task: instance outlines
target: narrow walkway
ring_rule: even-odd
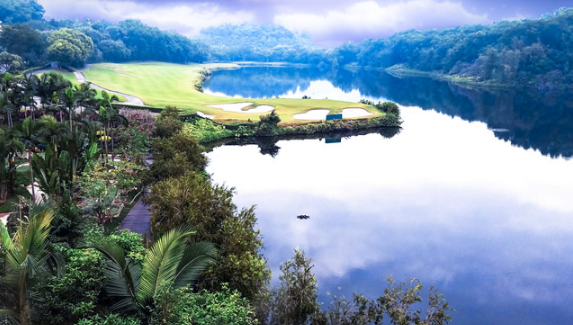
[[[150,221],[151,213],[149,209],[149,206],[144,204],[140,198],[136,204],[135,204],[121,224],[120,229],[129,229],[130,231],[138,233],[143,235],[144,234],[150,235],[150,231],[151,223]]]

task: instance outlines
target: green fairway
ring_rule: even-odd
[[[279,98],[261,99],[244,99],[216,97],[199,92],[196,88],[203,80],[203,73],[207,70],[212,70],[239,67],[233,64],[199,64],[183,65],[152,62],[147,63],[115,64],[108,63],[94,64],[90,70],[84,71],[87,80],[101,87],[139,97],[148,105],[155,107],[175,106],[186,112],[195,112],[199,111],[214,116],[216,120],[223,122],[250,121],[258,121],[261,113],[249,113],[229,112],[205,106],[209,104],[252,102],[254,107],[261,105],[268,105],[274,107],[276,112],[281,118],[283,124],[300,124],[309,122],[293,119],[293,115],[315,109],[328,109],[332,113],[340,113],[342,109],[350,107],[363,108],[373,114],[368,117],[379,117],[382,113],[372,106],[355,103],[337,101],[325,99],[283,99]]]

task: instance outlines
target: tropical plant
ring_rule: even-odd
[[[30,302],[34,297],[29,290],[40,275],[47,271],[52,272],[59,271],[60,267],[59,260],[50,248],[48,238],[50,231],[50,224],[53,218],[52,211],[44,206],[35,206],[31,209],[29,219],[18,226],[15,234],[11,237],[4,225],[0,222],[0,239],[3,249],[7,251],[5,270],[5,276],[0,279],[0,284],[12,294],[14,299],[7,303],[12,306],[11,310],[0,311],[11,316],[20,325],[30,324]]]
[[[35,201],[35,193],[34,178],[34,174],[32,166],[32,156],[35,149],[36,144],[40,141],[39,132],[39,128],[29,116],[22,123],[19,130],[20,133],[21,141],[26,148],[28,153],[28,161],[29,167],[30,183],[32,194],[32,201]]]
[[[0,127],[0,204],[6,201],[8,195],[14,191],[15,187],[15,176],[17,170],[15,160],[18,153],[24,151],[24,145],[20,142],[15,134],[14,130],[5,130]]]
[[[194,283],[203,271],[213,260],[215,250],[212,244],[204,242],[187,245],[185,244],[195,232],[187,229],[173,229],[160,238],[148,251],[141,266],[126,257],[125,251],[117,244],[110,241],[105,241],[92,247],[103,253],[107,260],[105,273],[108,278],[106,286],[106,291],[108,295],[118,300],[110,309],[125,314],[139,312],[149,316],[150,309],[154,304],[154,299],[161,290],[172,288],[180,288]]]

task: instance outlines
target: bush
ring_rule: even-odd
[[[83,319],[78,322],[77,325],[140,325],[141,323],[136,317],[123,318],[120,316],[115,314],[111,314],[103,318],[98,315],[94,317],[90,318]]]
[[[128,230],[123,230],[116,234],[108,236],[109,239],[119,245],[126,253],[130,260],[138,264],[142,264],[145,257],[147,251],[143,244],[143,240],[140,234],[132,232]]]
[[[179,178],[173,178],[159,182],[152,187],[151,194],[149,201],[152,211],[151,224],[153,237],[158,238],[169,229],[191,225],[196,232],[193,241],[209,241],[216,245],[219,253],[214,264],[206,272],[199,286],[206,289],[219,289],[221,283],[226,282],[232,290],[237,290],[246,298],[252,300],[267,283],[270,277],[270,272],[267,268],[266,262],[260,253],[262,246],[262,241],[259,230],[254,230],[257,220],[254,212],[254,208],[237,211],[237,207],[233,203],[233,189],[228,189],[222,186],[215,185],[202,174],[190,172]]]
[[[60,277],[53,276],[43,279],[35,286],[35,290],[39,297],[33,309],[33,317],[36,324],[74,324],[80,319],[94,315],[98,302],[98,297],[104,286],[105,278],[103,272],[105,265],[102,255],[97,251],[90,249],[70,249],[58,244],[56,248],[64,258],[66,264],[64,274]]]
[[[166,324],[173,325],[253,325],[258,324],[254,312],[247,299],[241,297],[237,291],[232,292],[224,285],[223,290],[216,292],[203,291],[199,293],[193,293],[189,288],[185,289],[171,290],[160,294],[156,301],[156,306],[153,311],[150,325],[162,325]]]
[[[399,107],[396,103],[392,102],[385,102],[383,103],[379,103],[375,105],[378,109],[388,114],[392,114],[396,116],[396,117],[400,117],[400,111]]]
[[[175,134],[173,137],[166,139],[155,139],[153,143],[154,162],[150,167],[147,177],[147,182],[152,182],[172,177],[178,177],[189,171],[204,171],[207,163],[207,159],[202,152],[203,148],[198,143],[196,138],[183,132]]]
[[[208,119],[197,119],[185,124],[182,132],[190,136],[197,138],[198,142],[201,143],[217,140],[233,136],[234,132],[231,130],[223,128],[223,126],[212,121]]]
[[[168,138],[172,136],[182,130],[183,126],[183,122],[179,121],[179,110],[175,107],[167,106],[156,120],[154,126],[154,134],[161,138]]]

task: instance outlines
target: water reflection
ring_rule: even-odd
[[[342,287],[343,293],[362,292],[372,297],[380,295],[384,286],[384,278],[392,273],[396,279],[421,278],[425,284],[436,286],[458,311],[454,316],[454,325],[573,324],[573,257],[573,199],[573,161],[558,156],[571,157],[571,101],[566,94],[546,95],[541,97],[464,89],[426,79],[397,79],[387,76],[357,78],[351,74],[343,77],[340,73],[327,75],[330,86],[349,96],[392,99],[403,105],[404,128],[397,134],[366,133],[298,139],[249,139],[229,142],[210,150],[208,171],[216,182],[237,187],[236,203],[240,206],[256,205],[265,245],[265,253],[276,277],[280,263],[290,257],[295,246],[303,249],[315,260],[318,282],[322,293]],[[280,90],[295,96],[307,90],[319,94],[329,88],[308,78],[308,88],[291,85]],[[341,138],[341,143],[327,144],[326,138]],[[296,219],[301,214],[312,216],[309,220]]]
[[[390,99],[404,106],[416,106],[426,110],[433,110],[469,121],[480,121],[486,123],[490,129],[506,130],[506,132],[495,132],[496,137],[526,149],[532,148],[552,157],[562,156],[573,157],[573,94],[564,92],[540,93],[528,91],[489,91],[465,88],[425,78],[396,78],[384,73],[376,72],[363,72],[356,74],[345,70],[327,71],[306,68],[245,68],[237,70],[215,72],[213,76],[205,85],[205,91],[222,95],[250,97],[278,97],[300,98],[305,95],[315,98],[325,98],[345,100],[356,102],[363,98],[375,100]]]
[[[410,107],[404,113],[405,125],[399,136],[389,139],[373,134],[344,138],[340,144],[328,145],[319,139],[271,142],[281,150],[273,157],[262,154],[259,145],[234,146],[230,145],[215,148],[209,154],[210,164],[208,170],[217,182],[237,187],[236,203],[240,206],[258,205],[257,213],[266,245],[265,253],[277,276],[279,264],[291,255],[293,247],[300,247],[315,259],[319,284],[323,293],[341,286],[344,293],[362,292],[373,297],[381,293],[387,274],[402,280],[415,275],[444,292],[457,310],[454,324],[570,324],[573,320],[570,304],[573,299],[573,285],[571,274],[573,267],[573,224],[570,220],[573,213],[573,161],[553,159],[533,150],[524,150],[497,139],[484,123],[472,123],[431,111]],[[312,219],[301,221],[295,217],[301,214],[311,215]]]

